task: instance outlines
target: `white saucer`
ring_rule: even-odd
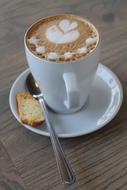
[[[68,114],[58,114],[51,112],[51,117],[53,125],[59,137],[64,138],[75,137],[87,134],[95,131],[101,128],[111,121],[117,113],[119,111],[123,98],[123,93],[121,85],[118,78],[117,77],[112,71],[105,66],[101,64],[99,64],[98,68],[93,85],[92,91],[89,97],[89,101],[88,105],[86,109],[83,109],[76,113],[67,115]],[[9,99],[10,107],[12,112],[16,119],[20,122],[17,110],[16,98],[15,97],[17,92],[25,91],[25,81],[26,77],[30,71],[29,68],[19,75],[19,76],[15,81],[11,89]],[[27,125],[24,125],[26,128],[38,134],[44,135],[45,136],[49,136],[46,126],[39,127],[37,128],[33,128]]]

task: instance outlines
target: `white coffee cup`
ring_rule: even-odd
[[[27,46],[26,41],[26,37],[29,30],[35,23],[27,30],[27,31],[24,38],[25,50],[26,55],[29,67],[43,94],[46,102],[50,108],[51,108],[55,111],[61,113],[72,113],[77,111],[81,109],[85,104],[86,103],[89,96],[94,78],[97,68],[99,62],[100,46],[100,41],[98,44],[96,48],[90,53],[84,57],[80,59],[68,63],[66,62],[59,63],[54,61],[49,61],[38,57],[31,52]]]

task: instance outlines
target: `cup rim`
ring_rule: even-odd
[[[87,19],[81,16],[73,14],[63,13],[65,14],[58,14],[52,15],[45,17],[39,19],[32,23],[28,28],[25,33],[24,38],[24,43],[25,47],[32,56],[41,61],[43,61],[47,63],[57,64],[61,65],[62,64],[68,64],[80,62],[84,60],[84,61],[88,58],[93,54],[94,54],[94,53],[100,45],[100,40],[101,42],[100,35],[100,34],[96,26],[94,25],[96,24],[93,24]],[[92,52],[88,53],[87,55],[75,60],[69,61],[56,61],[48,60],[44,58],[41,58],[36,55],[30,51],[30,50],[27,45],[26,40],[27,42],[27,35],[30,30],[34,25],[43,20],[46,19],[57,16],[66,16],[66,15],[74,17],[78,17],[79,19],[84,20],[93,27],[96,31],[98,35],[98,42],[95,48]]]

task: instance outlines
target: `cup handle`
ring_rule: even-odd
[[[64,105],[65,105],[67,109],[76,108],[80,105],[79,89],[77,79],[75,74],[73,73],[65,73],[64,72],[63,77],[65,83],[66,91],[66,99],[64,101]]]

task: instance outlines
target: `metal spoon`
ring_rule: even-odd
[[[38,86],[38,85],[34,79],[31,73],[27,76],[26,80],[26,84],[28,89],[30,93],[35,98],[39,100],[41,107],[44,113],[45,119],[49,133],[50,133],[50,137],[54,152],[58,168],[63,182],[69,184],[71,184],[75,182],[76,178],[74,173],[65,155],[61,146],[57,135],[50,121],[48,112],[48,108],[47,108],[45,100],[42,93],[41,92]]]

